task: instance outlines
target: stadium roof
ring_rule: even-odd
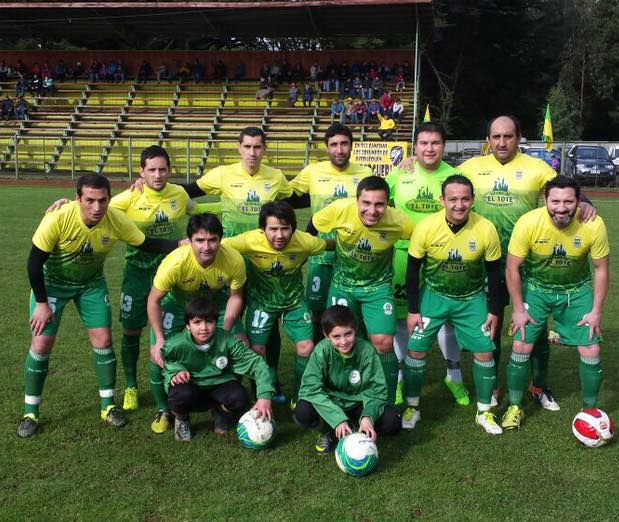
[[[187,1],[183,2],[170,0],[154,1],[139,0],[129,1],[114,0],[103,2],[73,1],[42,1],[16,2],[7,1],[0,4],[0,23],[3,39],[39,37],[60,39],[69,35],[72,43],[86,45],[104,31],[121,38],[127,34],[148,38],[164,32],[168,35],[195,36],[203,35],[239,37],[311,37],[413,35],[417,18],[422,28],[433,27],[432,0],[252,0]]]

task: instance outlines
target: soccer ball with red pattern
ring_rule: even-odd
[[[575,417],[572,424],[572,431],[575,437],[584,445],[590,448],[596,448],[604,445],[610,442],[614,435],[614,426],[613,422],[605,412],[597,408],[591,408],[579,412]]]

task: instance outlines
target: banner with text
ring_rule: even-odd
[[[409,142],[367,142],[356,142],[353,144],[352,157],[353,162],[370,167],[375,175],[386,177],[396,165],[408,156]]]

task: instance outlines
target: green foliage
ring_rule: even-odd
[[[574,103],[574,97],[566,94],[564,88],[561,84],[557,84],[550,89],[547,99],[547,103],[550,104],[554,138],[554,142],[580,139],[582,128],[579,124],[577,110]],[[540,110],[541,119],[540,119],[538,136],[542,136],[544,125],[546,106],[545,104]]]

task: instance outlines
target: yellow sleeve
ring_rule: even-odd
[[[340,201],[336,201],[330,204],[326,207],[320,210],[313,215],[311,219],[314,226],[319,232],[327,233],[333,230],[336,224],[336,220],[340,213]]]
[[[484,259],[487,261],[495,261],[501,258],[501,247],[500,242],[497,231],[494,225],[490,222],[488,222],[484,236],[486,243],[485,255]]]
[[[252,232],[247,232],[235,236],[226,238],[222,240],[222,244],[242,254],[247,254],[247,247],[250,242],[247,235]]]
[[[190,209],[188,204],[189,215],[195,215],[205,213],[211,213],[217,215],[221,215],[222,209],[222,202],[215,202],[213,203],[196,203],[192,205]]]
[[[291,196],[293,192],[293,190],[287,179],[280,170],[281,178],[279,190],[277,194],[276,199],[283,199],[287,198]]]
[[[530,250],[529,229],[525,220],[526,214],[517,221],[512,233],[508,247],[508,252],[516,257],[526,258]]]
[[[557,175],[556,171],[550,167],[545,161],[541,160],[539,161],[542,163],[540,171],[540,184],[539,188],[540,194],[544,189],[546,183],[552,179],[554,179]]]
[[[207,194],[221,194],[222,190],[222,169],[218,167],[205,174],[197,180],[197,184],[200,189]]]
[[[289,183],[291,189],[298,195],[303,195],[309,193],[309,186],[310,174],[307,166]]]
[[[36,247],[45,252],[51,253],[54,249],[61,235],[61,228],[59,223],[60,213],[56,211],[45,215],[41,221],[33,236],[32,242]]]
[[[117,231],[117,235],[119,239],[132,246],[136,247],[140,245],[144,242],[146,236],[144,234],[133,221],[132,221],[123,213],[119,212],[114,215],[114,224]]]
[[[230,288],[233,290],[237,290],[243,287],[246,281],[246,272],[245,263],[242,256],[237,251],[231,250],[232,254],[234,254],[230,256],[230,269],[231,273]]]
[[[413,224],[407,216],[402,212],[398,212],[401,221],[402,227],[400,239],[404,240],[408,240],[411,236],[413,232],[414,228]]]
[[[162,292],[169,292],[173,286],[177,283],[180,274],[179,265],[177,265],[178,249],[176,249],[165,257],[158,268],[153,281],[153,287]]]
[[[410,237],[408,252],[410,255],[416,258],[421,259],[425,257],[427,253],[426,244],[426,231],[427,227],[417,226],[414,231]]]
[[[311,253],[309,254],[313,256],[321,254],[325,251],[326,246],[326,242],[322,239],[317,237],[311,236],[313,235],[307,233],[303,233],[304,242],[307,246],[307,250]]]
[[[592,259],[600,259],[609,255],[609,245],[606,228],[604,222],[601,217],[596,217],[593,223],[594,227],[592,227],[594,235],[590,253]]]
[[[130,205],[132,198],[133,194],[130,190],[126,190],[118,194],[113,197],[110,202],[110,207],[115,208],[123,212],[127,211]]]

